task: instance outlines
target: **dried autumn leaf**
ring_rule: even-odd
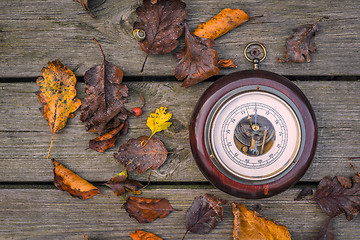
[[[153,221],[159,218],[164,218],[174,210],[167,199],[155,199],[135,197],[129,197],[126,201],[123,206],[128,213],[130,217],[134,217],[139,223],[148,223]]]
[[[128,171],[132,171],[136,169],[138,173],[142,173],[150,169],[156,169],[160,167],[165,161],[167,157],[168,152],[165,147],[163,143],[158,139],[154,137],[149,140],[147,144],[143,148],[140,143],[150,138],[147,136],[141,136],[136,139],[131,139],[126,143],[119,147],[118,153],[114,153],[114,156],[120,163],[126,167]]]
[[[199,37],[206,38],[215,39],[223,35],[244,23],[255,17],[249,17],[244,11],[239,9],[234,9],[226,8],[222,10],[222,11],[205,23],[201,23],[193,33],[195,35]]]
[[[320,232],[319,232],[317,237],[316,240],[333,240],[335,239],[334,234],[333,223],[332,219],[334,218],[329,218],[329,219],[321,228]]]
[[[115,143],[120,134],[121,134],[125,124],[127,124],[127,122],[126,122],[124,123],[123,123],[118,127],[109,132],[102,135],[96,138],[89,141],[89,147],[94,150],[98,152],[104,152],[109,148],[111,148]]]
[[[224,59],[220,59],[217,64],[219,68],[237,68],[237,67],[234,63],[233,59],[231,58],[228,60]]]
[[[71,196],[86,200],[100,193],[100,190],[76,174],[71,171],[61,164],[54,159],[52,160],[54,167],[54,184],[58,189],[69,192]]]
[[[101,65],[97,65],[91,68],[85,73],[84,78],[86,84],[86,88],[85,90],[88,95],[84,98],[80,120],[85,123],[86,131],[94,131],[100,134],[113,130],[123,124],[131,113],[127,111],[124,105],[127,101],[128,89],[126,85],[122,84],[123,73],[122,70],[110,62],[106,61],[104,53],[99,43],[99,46],[103,56],[103,62]]]
[[[303,188],[298,195],[294,200],[297,201],[303,200],[305,197],[313,194],[313,189],[310,187],[307,186]]]
[[[154,234],[149,232],[146,232],[141,230],[137,230],[131,233],[130,234],[130,238],[131,236],[133,240],[162,240],[161,238]]]
[[[172,115],[171,113],[166,113],[167,108],[165,107],[161,107],[158,109],[156,109],[154,113],[150,113],[150,115],[147,119],[147,124],[146,124],[150,129],[152,132],[151,136],[152,136],[156,133],[167,129],[172,123],[168,121],[171,119]]]
[[[275,222],[260,216],[257,212],[248,209],[242,204],[233,203],[232,208],[234,216],[234,220],[233,239],[246,240],[291,240],[291,236],[288,229],[284,226],[276,223]]]
[[[223,220],[223,207],[219,204],[225,204],[224,200],[220,200],[209,194],[207,194],[200,196],[196,197],[193,202],[191,207],[188,209],[186,217],[186,232],[183,238],[184,239],[188,231],[195,233],[201,234],[205,234],[210,232],[211,230],[215,228],[218,222]]]
[[[47,158],[49,158],[53,140],[54,134],[65,127],[68,118],[73,116],[73,113],[81,106],[81,101],[76,96],[76,91],[75,87],[76,83],[76,78],[73,72],[62,64],[58,59],[52,62],[48,62],[48,67],[43,67],[42,72],[43,76],[36,79],[39,91],[36,92],[39,102],[43,105],[40,109],[49,124],[52,135],[51,143]]]
[[[280,62],[292,62],[303,63],[305,60],[308,64],[311,61],[310,52],[315,52],[316,50],[315,38],[315,34],[318,30],[318,22],[314,24],[306,24],[299,27],[293,30],[293,34],[286,40],[286,55],[285,59],[279,59]]]
[[[136,9],[136,12],[142,22],[134,22],[134,29],[140,29],[145,31],[146,37],[144,40],[139,42],[141,49],[148,54],[147,55],[141,70],[142,73],[148,55],[165,54],[174,50],[178,45],[177,39],[181,36],[182,32],[181,24],[185,19],[187,15],[187,11],[185,10],[186,4],[179,0],[159,0],[157,1],[143,0],[143,6]]]
[[[354,176],[352,185],[349,183],[350,179],[336,176],[332,179],[328,176],[321,180],[317,188],[314,198],[321,208],[328,216],[333,217],[337,216],[345,212],[346,219],[350,221],[357,215],[360,210],[360,179],[358,176]]]
[[[182,86],[189,87],[206,79],[210,77],[218,74],[219,70],[217,63],[218,63],[218,56],[217,51],[211,48],[214,44],[213,39],[201,38],[192,34],[189,30],[188,24],[185,21],[185,47],[181,51],[176,53],[175,56],[179,61],[176,67],[175,72],[175,76],[178,80],[183,81]]]
[[[141,194],[141,190],[138,189],[144,187],[141,183],[135,180],[127,179],[128,173],[127,175],[127,170],[125,170],[111,178],[105,185],[111,188],[113,192],[114,192],[116,196],[120,196],[126,193],[126,191],[127,191],[134,194]]]

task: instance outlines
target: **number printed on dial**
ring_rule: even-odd
[[[252,91],[240,94],[234,96],[220,105],[213,117],[209,132],[210,136],[211,147],[215,157],[219,164],[234,175],[251,180],[264,180],[278,175],[292,163],[299,149],[301,136],[300,125],[296,115],[293,110],[287,103],[277,96],[271,93],[260,91]]]

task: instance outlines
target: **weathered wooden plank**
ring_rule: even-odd
[[[168,150],[175,153],[169,154],[168,158],[164,165],[152,173],[152,181],[204,181],[205,179],[197,168],[191,154],[188,142],[188,126],[193,108],[200,95],[211,83],[206,82],[188,89],[181,88],[178,82],[129,82],[130,94],[128,109],[142,104],[137,92],[142,93],[147,101],[142,117],[129,119],[130,127],[128,135],[122,137],[114,148],[104,153],[98,153],[88,148],[88,139],[95,138],[96,134],[85,132],[83,123],[79,122],[79,110],[74,118],[69,120],[67,127],[55,135],[52,156],[88,180],[102,182],[106,181],[121,170],[121,166],[112,156],[117,149],[119,145],[132,138],[151,133],[146,126],[146,119],[150,112],[161,106],[167,106],[173,114],[173,126],[157,135],[165,144]],[[0,182],[45,181],[52,181],[52,163],[45,159],[48,149],[51,136],[47,122],[38,111],[39,103],[34,93],[37,88],[35,83],[1,83],[0,88],[0,138],[2,139],[0,147]],[[359,131],[360,127],[360,96],[358,92],[360,81],[297,81],[296,83],[308,97],[312,104],[317,117],[319,128],[319,141],[316,155],[310,168],[304,177],[302,181],[318,181],[324,176],[338,174],[348,176],[353,173],[349,165],[348,157],[360,156],[360,151],[356,144],[360,141]],[[84,99],[84,84],[79,83],[78,88],[78,95],[80,99]],[[138,176],[132,176],[146,181],[148,173]]]
[[[34,77],[39,75],[42,67],[50,60],[58,58],[80,76],[88,69],[101,61],[101,55],[96,45],[91,39],[95,37],[101,42],[108,59],[122,68],[126,75],[165,75],[169,76],[173,75],[176,61],[170,54],[163,56],[151,56],[148,60],[144,72],[140,74],[140,69],[145,56],[129,32],[134,18],[134,10],[141,0],[123,1],[109,0],[93,10],[99,18],[93,19],[87,15],[76,1],[68,0],[64,1],[48,0],[20,0],[15,4],[10,0],[2,0],[0,4],[0,77]],[[357,0],[332,1],[322,0],[289,1],[267,0],[245,0],[240,3],[234,0],[221,1],[194,0],[187,3],[189,25],[193,29],[200,23],[208,20],[222,9],[227,7],[244,9],[250,16],[265,15],[261,18],[255,19],[217,40],[214,47],[222,58],[233,58],[240,69],[248,69],[250,66],[242,56],[242,50],[247,43],[256,40],[264,43],[268,50],[268,57],[262,66],[263,69],[275,71],[281,74],[292,75],[360,75],[358,64],[360,57],[357,52],[360,47],[360,6]],[[291,34],[292,29],[300,25],[315,22],[325,16],[329,15],[330,19],[320,23],[320,31],[316,38],[318,52],[312,55],[312,62],[308,64],[290,64],[278,63],[277,59],[284,56],[286,38]],[[224,70],[223,75],[236,70]],[[101,1],[93,1],[95,6]]]
[[[196,189],[171,189],[165,188],[161,189],[153,187],[144,191],[142,197],[167,198],[176,210],[164,219],[159,219],[149,224],[140,224],[135,220],[130,218],[121,206],[124,201],[122,197],[115,197],[109,189],[104,191],[109,197],[98,195],[86,201],[82,201],[71,197],[66,193],[55,189],[0,189],[0,201],[1,205],[0,214],[0,238],[5,239],[83,239],[83,234],[89,234],[90,239],[129,239],[129,233],[138,230],[149,231],[158,235],[164,239],[181,239],[185,231],[185,218],[187,210],[195,197],[207,193],[211,193],[217,197],[245,204],[249,208],[253,208],[259,203],[262,215],[274,220],[288,227],[293,239],[300,240],[313,239],[327,218],[314,201],[310,199],[299,201],[293,201],[301,188],[293,188],[281,194],[268,199],[256,200],[245,200],[232,197],[217,190],[200,188]],[[230,206],[224,206],[224,220],[213,230],[208,235],[188,234],[186,239],[232,239],[233,217]],[[358,239],[360,232],[358,226],[360,222],[359,216],[349,223],[343,215],[334,219],[335,237],[343,240]]]

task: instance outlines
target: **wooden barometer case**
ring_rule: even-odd
[[[190,124],[190,143],[193,156],[199,168],[206,178],[215,186],[225,192],[238,197],[247,198],[260,198],[269,197],[285,190],[294,185],[304,175],[310,164],[315,153],[317,140],[317,126],[315,116],[309,101],[299,88],[285,77],[271,72],[258,70],[259,64],[266,56],[266,49],[260,42],[248,43],[244,50],[245,57],[254,64],[254,70],[241,71],[223,77],[216,81],[203,93],[194,109]]]

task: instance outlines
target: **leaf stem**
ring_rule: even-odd
[[[148,140],[146,140],[145,144],[143,140],[141,143],[141,147],[145,147],[145,146],[150,140],[155,133],[152,133],[150,137],[149,136]]]
[[[350,165],[355,171],[360,178],[360,174],[357,170],[353,165],[353,164],[350,163]]]
[[[98,45],[100,49],[103,56],[103,60],[105,60],[105,55],[102,48],[100,44],[96,39],[97,38],[93,38],[93,39]]]
[[[140,72],[143,72],[145,64],[148,58],[149,54],[147,54],[144,61]]]
[[[189,230],[187,230],[184,235],[182,239],[183,240],[185,239],[185,237],[187,234]]]
[[[257,15],[259,16],[255,16],[249,17],[249,20],[251,20],[255,18],[259,18],[264,16],[262,15]]]
[[[50,145],[47,157],[48,160],[50,157],[50,153],[53,143],[54,138],[54,134],[52,134],[51,142]]]

